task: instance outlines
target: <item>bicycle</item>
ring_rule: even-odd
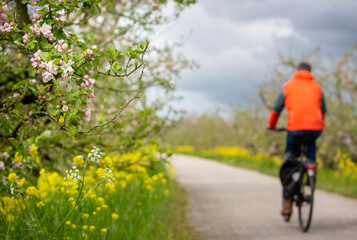
[[[297,182],[297,191],[294,192],[292,197],[293,201],[293,206],[295,202],[296,207],[297,205],[298,211],[299,223],[300,227],[303,232],[307,232],[311,224],[312,218],[313,209],[314,201],[314,195],[316,179],[316,164],[310,163],[305,155],[304,146],[310,139],[307,137],[303,139],[301,149],[300,161],[303,165],[303,169],[300,177]],[[292,213],[284,216],[284,220],[289,223]],[[273,129],[279,132],[287,130],[284,128]]]

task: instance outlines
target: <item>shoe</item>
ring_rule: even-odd
[[[283,216],[290,215],[292,212],[292,198],[287,198],[285,201],[285,202],[281,211],[281,213]]]

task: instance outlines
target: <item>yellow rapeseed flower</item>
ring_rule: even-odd
[[[105,204],[103,204],[102,207],[104,210],[108,209],[108,206]]]
[[[22,188],[20,187],[24,187],[23,186],[26,181],[26,180],[27,179],[23,178],[17,181],[17,187]]]
[[[58,122],[61,124],[63,124],[65,120],[63,116],[61,115],[59,118]]]
[[[106,228],[102,228],[101,230],[101,234],[102,232],[103,234],[108,230]]]
[[[92,231],[96,230],[95,229],[95,226],[91,225],[90,227],[89,225],[89,230]]]
[[[100,197],[96,200],[98,200],[99,204],[103,205],[105,203],[104,198]]]
[[[119,215],[115,213],[111,213],[113,214],[111,216],[113,220],[117,220],[119,217]]]
[[[89,214],[85,213],[86,214],[83,214],[82,218],[84,219],[88,219],[89,218]]]
[[[17,177],[16,173],[9,173],[8,178],[9,181],[15,183],[17,178]]]
[[[30,196],[37,196],[38,190],[37,191],[36,187],[32,186],[29,186],[26,190],[26,194]]]
[[[86,226],[85,224],[82,228],[83,230],[87,230],[88,228],[87,224]]]
[[[170,191],[168,190],[170,189],[165,189],[164,192],[165,195],[168,195]]]
[[[44,202],[42,201],[41,201],[37,203],[37,207],[39,207],[40,208],[45,206]]]
[[[96,215],[98,213],[95,211],[91,214]]]
[[[65,224],[70,225],[71,223],[68,219],[65,223]]]
[[[39,173],[41,175],[45,174],[46,172],[46,170],[42,168]]]
[[[15,161],[20,162],[24,161],[23,160],[23,156],[18,152],[16,152],[15,155]]]
[[[38,154],[38,147],[34,145],[31,145],[29,152],[31,156],[34,156]]]
[[[76,225],[74,224],[71,225],[72,229],[76,229]]]
[[[80,167],[84,165],[84,159],[82,155],[78,155],[73,158],[73,163],[74,161],[75,165]]]

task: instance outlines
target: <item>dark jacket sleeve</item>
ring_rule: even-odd
[[[274,104],[270,112],[270,114],[268,120],[268,127],[275,130],[276,124],[280,115],[280,112],[283,110],[284,106],[284,101],[285,97],[284,96],[283,91],[281,91]]]

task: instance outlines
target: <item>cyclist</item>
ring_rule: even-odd
[[[320,86],[314,79],[314,77],[311,72],[311,67],[309,63],[301,62],[298,66],[296,71],[291,79],[285,83],[270,112],[268,120],[268,128],[275,129],[277,121],[283,108],[286,107],[288,116],[287,117],[287,136],[285,154],[289,152],[293,154],[297,157],[300,156],[301,147],[301,143],[304,137],[309,137],[310,141],[305,146],[306,155],[310,163],[316,164],[316,140],[320,135],[324,127],[324,122],[325,114],[327,111],[325,100]],[[292,197],[283,191],[284,204],[281,213],[284,216],[291,214],[292,210]]]

